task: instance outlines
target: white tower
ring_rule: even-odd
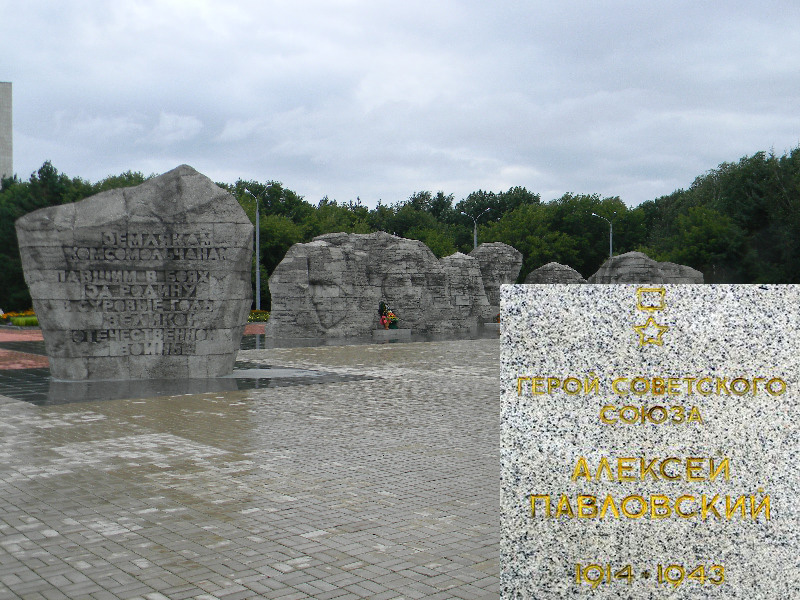
[[[13,159],[12,126],[12,83],[8,82],[0,82],[0,177],[13,177]]]

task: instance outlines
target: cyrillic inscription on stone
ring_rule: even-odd
[[[251,296],[252,225],[234,198],[186,164],[136,187],[107,191],[77,203],[42,209],[19,218],[16,225],[25,276],[42,329],[53,377],[64,379],[129,379],[214,377],[231,373],[249,308]]]
[[[644,285],[623,284],[598,286],[546,285],[502,286],[502,501],[501,587],[504,599],[577,598],[775,600],[800,597],[800,476],[797,463],[800,446],[800,285]]]

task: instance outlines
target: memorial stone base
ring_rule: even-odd
[[[410,341],[412,329],[377,329],[372,331],[372,338],[377,341],[394,340],[401,340]]]

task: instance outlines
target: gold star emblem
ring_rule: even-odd
[[[663,345],[662,335],[670,328],[667,326],[659,325],[652,316],[642,325],[632,326],[636,330],[640,337],[639,341],[640,347],[648,344]]]

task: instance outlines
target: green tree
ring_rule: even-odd
[[[454,241],[454,237],[449,227],[444,226],[437,228],[413,228],[406,233],[408,238],[422,241],[434,254],[438,258],[454,254],[457,250]]]
[[[443,191],[438,191],[435,196],[432,196],[428,205],[427,210],[438,222],[451,224],[456,222],[456,218],[457,214],[453,207],[453,194],[449,194],[445,195]]]
[[[217,183],[234,195],[244,205],[252,201],[252,197],[245,193],[245,188],[260,200],[260,212],[266,215],[278,215],[287,217],[295,223],[300,223],[307,219],[313,213],[314,207],[295,192],[283,186],[282,182],[270,181],[263,183],[251,180],[247,181],[239,179],[233,184]]]
[[[331,201],[326,196],[322,199],[306,221],[307,239],[326,233],[340,232],[351,233],[370,233],[372,230],[369,223],[369,210],[358,201],[345,204],[339,204],[335,200]]]
[[[703,272],[707,283],[730,281],[735,274],[728,272],[729,265],[741,259],[743,234],[730,218],[706,206],[689,207],[687,213],[678,216],[676,237],[672,242],[672,250],[663,259],[690,266]]]
[[[121,174],[108,176],[92,186],[93,193],[98,193],[112,189],[136,186],[141,184],[148,180],[156,176],[154,175],[145,176],[140,172],[133,172],[129,170]]]
[[[56,169],[50,161],[46,161],[25,183],[14,178],[4,180],[0,195],[0,260],[4,266],[0,273],[0,308],[6,311],[28,309],[31,305],[31,299],[23,276],[16,232],[14,225],[16,219],[32,211],[45,207],[75,202],[105,189],[108,181],[115,178],[109,178],[98,184],[94,185],[80,178],[70,178]],[[138,175],[129,172],[116,178],[117,186],[134,185],[140,183]]]
[[[260,216],[260,254],[258,263],[261,270],[261,292],[262,308],[267,310],[271,309],[271,298],[268,287],[268,277],[283,259],[286,253],[292,245],[305,241],[305,237],[302,224],[295,223],[289,218],[283,215],[268,214]]]

